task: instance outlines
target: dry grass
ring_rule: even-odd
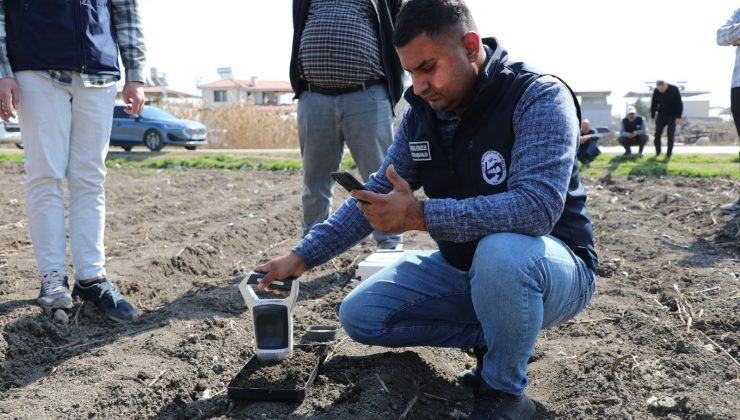
[[[242,105],[226,105],[209,109],[169,104],[162,107],[178,117],[202,122],[209,128],[209,145],[205,148],[216,149],[297,149],[299,145],[297,130],[296,109],[295,105],[268,106]],[[682,128],[677,130],[676,141],[680,143],[693,144],[705,137],[710,145],[737,145],[738,139],[733,122],[708,121],[696,120],[685,120]],[[618,145],[617,138],[621,119],[615,118],[611,133],[602,134],[600,144],[606,146]],[[403,113],[403,109],[398,108],[396,112],[396,124]],[[654,129],[651,125],[650,132],[652,137]]]
[[[169,105],[164,108],[178,117],[203,122],[209,129],[209,144],[206,148],[217,149],[247,148],[257,149],[298,148],[297,124],[295,116],[295,106],[281,106],[227,105],[210,109],[202,109]]]

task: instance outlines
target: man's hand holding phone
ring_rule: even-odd
[[[375,230],[386,233],[401,233],[411,230],[426,231],[423,202],[415,198],[408,183],[397,174],[393,165],[389,165],[386,171],[386,175],[393,186],[393,190],[387,194],[380,194],[361,188],[353,188],[350,193],[352,197],[358,200],[357,207]]]

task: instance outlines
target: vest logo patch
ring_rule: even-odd
[[[416,142],[409,142],[409,147],[411,154],[412,160],[417,161],[431,161],[431,157],[430,146],[429,141],[420,141]]]
[[[503,156],[498,152],[494,150],[489,150],[482,155],[481,162],[482,177],[489,185],[497,185],[502,183],[506,178],[506,165]]]

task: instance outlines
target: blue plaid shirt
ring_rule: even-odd
[[[137,0],[112,0],[112,19],[123,65],[126,71],[126,81],[146,81],[145,72],[145,55],[146,51],[139,13]],[[0,0],[0,78],[13,78],[14,74],[8,58],[6,39],[5,10],[6,0]],[[102,87],[114,85],[119,78],[111,75],[87,74],[80,74],[83,84],[87,87]],[[53,80],[66,85],[72,84],[72,72],[66,71],[51,70],[44,73]]]
[[[429,233],[433,239],[463,243],[497,232],[511,232],[535,236],[551,229],[562,213],[577,147],[580,128],[570,92],[561,82],[550,76],[542,76],[530,85],[522,96],[514,112],[512,121],[515,137],[509,171],[508,192],[459,200],[453,199],[430,199],[425,202],[424,215]],[[368,236],[374,230],[356,207],[356,200],[350,197],[327,221],[314,227],[293,250],[310,269],[345,251]],[[397,172],[416,191],[422,185],[411,157],[406,131],[409,109],[400,124],[386,158],[377,172],[371,176],[365,187],[377,193],[388,193],[394,188],[385,175],[387,166],[393,164]],[[444,124],[438,124],[440,140],[451,144],[458,118],[450,115],[441,115]]]
[[[740,8],[737,8],[734,12],[731,18],[721,27],[717,31],[717,44],[721,46],[732,46],[740,43]],[[740,87],[740,46],[735,49],[735,64],[732,79],[731,87]]]

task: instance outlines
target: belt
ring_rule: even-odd
[[[362,90],[374,85],[387,83],[385,79],[381,78],[382,79],[372,79],[355,86],[340,88],[323,88],[306,82],[306,85],[309,92],[322,94],[324,95],[335,96]]]

